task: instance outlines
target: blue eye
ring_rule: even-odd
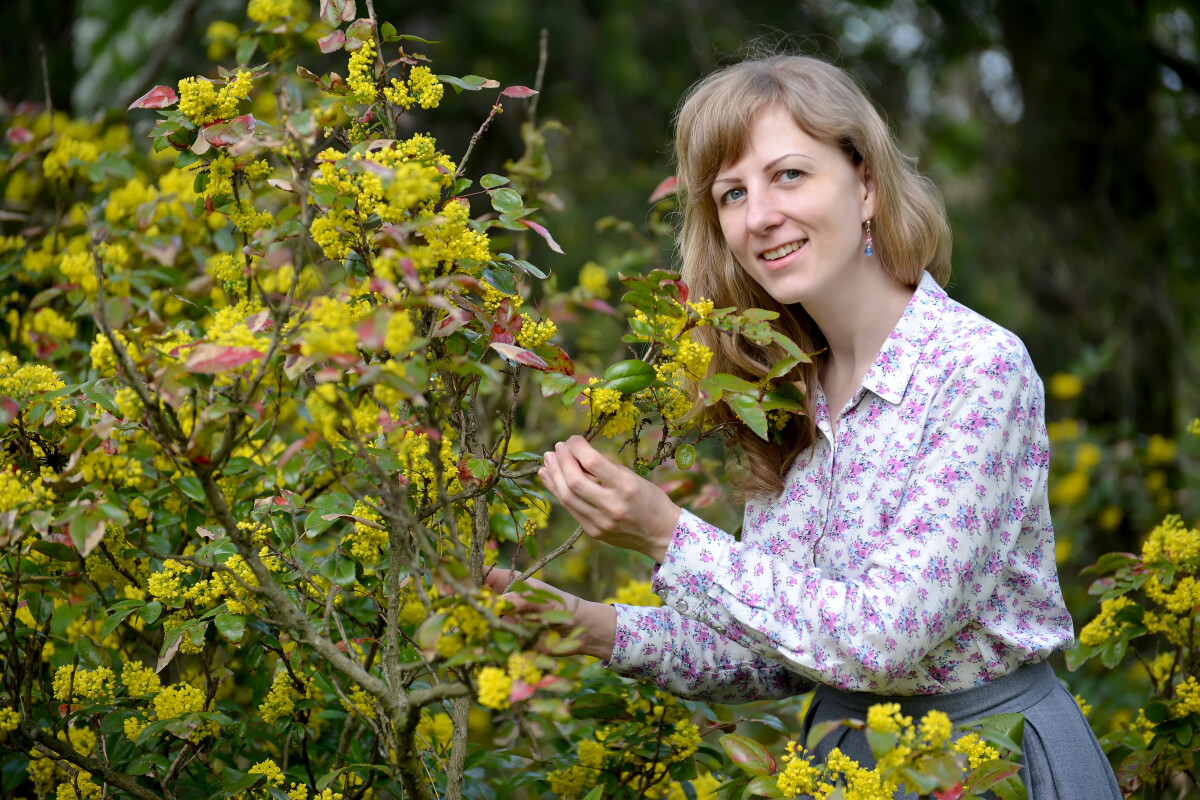
[[[745,189],[735,188],[727,191],[721,196],[719,202],[722,204],[727,204],[735,201],[745,194]]]
[[[781,177],[787,180],[796,180],[803,176],[803,172],[798,169],[788,169],[781,172]]]

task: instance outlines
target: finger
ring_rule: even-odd
[[[590,537],[595,538],[599,536],[607,524],[607,518],[602,501],[598,504],[579,498],[567,484],[561,462],[554,452],[548,452],[543,455],[546,466],[539,473],[545,486],[580,525]]]
[[[605,485],[613,483],[623,478],[625,474],[631,472],[628,468],[618,462],[612,460],[593,447],[587,439],[578,435],[569,438],[564,444],[566,448],[580,464],[583,469]]]
[[[512,570],[494,567],[484,575],[484,585],[494,592],[500,593],[504,591],[507,586],[512,574]]]
[[[610,505],[607,490],[597,482],[597,478],[582,466],[568,444],[560,443],[556,448],[556,462],[559,468],[562,482],[571,493],[588,505],[596,509],[602,509]]]

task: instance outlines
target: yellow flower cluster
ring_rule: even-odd
[[[121,680],[130,696],[144,696],[158,693],[162,687],[161,680],[154,669],[139,662],[130,661],[125,663],[122,669]]]
[[[637,408],[632,399],[615,389],[590,386],[582,391],[582,397],[595,415],[613,414],[614,415],[605,425],[602,432],[605,436],[612,437],[619,436],[633,429],[640,416]],[[589,383],[594,384],[600,381],[596,378],[592,378]]]
[[[1051,396],[1059,400],[1071,400],[1080,395],[1084,387],[1083,381],[1077,376],[1073,374],[1060,372],[1052,375],[1048,382],[1047,388]]]
[[[312,686],[311,678],[301,678],[304,683],[303,691],[297,688],[286,669],[280,668],[274,674],[271,687],[263,702],[258,708],[259,713],[264,722],[272,726],[278,719],[290,716],[294,713],[296,701],[309,697]]]
[[[106,667],[101,667],[91,670],[63,664],[56,672],[53,681],[53,690],[55,698],[66,704],[78,700],[101,702],[111,700],[115,693],[115,676],[112,670]]]
[[[246,11],[248,19],[259,24],[265,24],[289,18],[293,13],[293,0],[249,0]]]
[[[444,713],[431,714],[427,709],[422,709],[421,718],[416,729],[416,734],[426,745],[426,749],[433,750],[436,746],[437,752],[444,752],[449,749],[453,733],[453,723],[450,717]]]
[[[709,364],[713,354],[711,349],[706,346],[693,341],[690,334],[685,334],[677,343],[674,354],[674,360],[681,364],[692,379],[699,380],[707,375]]]
[[[611,294],[608,285],[608,274],[605,268],[593,261],[589,261],[581,268],[578,279],[579,286],[592,296],[601,299],[605,299]]]
[[[994,760],[1000,757],[999,752],[975,733],[969,733],[954,741],[953,746],[954,751],[968,757],[967,772],[972,771],[988,761]]]
[[[331,297],[317,297],[311,308],[309,322],[304,326],[301,341],[301,353],[306,356],[324,356],[353,355],[357,353],[358,337],[354,324],[372,310],[367,303],[343,302]]]
[[[1163,585],[1157,574],[1152,574],[1144,586],[1147,596],[1152,600],[1167,609],[1167,611],[1177,615],[1189,615],[1192,610],[1200,606],[1200,584],[1194,576],[1190,575],[1177,579],[1173,590],[1169,589]]]
[[[205,692],[199,688],[185,683],[171,684],[157,693],[152,702],[155,714],[160,720],[180,718],[186,714],[205,710]]]
[[[1173,514],[1167,516],[1150,534],[1143,546],[1142,554],[1145,562],[1152,562],[1164,558],[1178,564],[1196,558],[1200,553],[1200,529],[1194,528],[1188,531],[1180,515]]]
[[[550,320],[535,322],[528,314],[521,314],[522,326],[516,336],[516,342],[519,346],[529,349],[533,349],[550,340],[557,332],[556,324]]]
[[[50,506],[54,501],[56,495],[43,484],[41,477],[22,473],[8,469],[0,469],[0,513],[15,511],[21,513],[34,508]]]
[[[1123,595],[1102,602],[1100,613],[1080,631],[1079,640],[1085,646],[1099,646],[1104,644],[1114,637],[1119,635],[1129,628],[1130,624],[1126,622],[1118,622],[1113,618],[1121,609],[1134,605],[1133,601]]]
[[[594,785],[597,777],[595,771],[581,765],[574,765],[565,770],[552,771],[547,776],[551,791],[567,800],[572,800],[577,797],[587,788]]]
[[[66,136],[57,140],[43,161],[43,174],[50,181],[65,181],[82,174],[82,165],[71,166],[70,161],[76,160],[84,164],[95,162],[99,157],[100,153],[95,143],[91,141],[82,141]]]
[[[618,603],[626,605],[638,606],[661,607],[662,601],[652,590],[650,581],[643,581],[631,580],[620,587],[614,595],[602,600],[604,604]]]
[[[43,364],[30,363],[20,364],[14,355],[0,350],[0,395],[19,400],[33,397],[39,394],[53,392],[63,388],[66,384],[51,368]],[[66,398],[58,397],[51,401],[54,411],[54,423],[59,426],[68,427],[75,421],[75,409],[67,403]],[[42,420],[30,420],[27,410],[22,415],[26,425],[33,427],[40,427]]]
[[[278,787],[283,785],[284,781],[284,776],[281,769],[273,759],[268,759],[253,765],[248,771],[249,774],[260,774],[266,776],[268,785]]]
[[[610,754],[607,748],[603,743],[593,739],[583,739],[577,745],[576,751],[579,762],[582,766],[594,769],[601,769],[606,759]]]
[[[361,103],[373,103],[377,96],[377,87],[374,73],[375,59],[375,47],[373,39],[367,39],[358,50],[351,54],[348,66],[349,73],[346,81],[356,100]]]
[[[18,712],[10,708],[0,708],[0,741],[3,741],[6,735],[14,731],[19,727],[20,721],[20,716]]]
[[[25,344],[32,344],[30,333],[35,334],[45,339],[64,344],[74,339],[77,329],[76,323],[65,318],[52,308],[44,307],[35,310],[27,319],[24,334]]]
[[[425,109],[437,108],[444,94],[444,87],[427,66],[416,66],[411,69],[407,85],[396,78],[392,80],[390,86],[384,89],[385,98],[390,102],[408,111],[414,103]]]
[[[1200,684],[1195,676],[1190,675],[1177,686],[1176,692],[1177,702],[1171,707],[1172,715],[1178,718],[1184,717],[1190,714],[1200,714]]]
[[[953,725],[949,717],[944,712],[935,709],[928,712],[922,719],[920,725],[920,733],[922,744],[927,747],[935,748],[942,747],[949,739],[953,730]]]
[[[781,757],[786,767],[777,777],[777,787],[785,797],[794,798],[804,795],[818,795],[823,797],[832,791],[832,787],[821,781],[822,771],[812,765],[810,759],[803,754],[803,750],[797,748],[795,741],[789,741],[786,746],[786,753]]]
[[[504,710],[509,708],[513,679],[505,670],[497,667],[489,666],[481,669],[478,675],[478,700],[481,705],[496,710]]]
[[[904,728],[911,726],[912,722],[911,716],[902,715],[899,703],[881,703],[872,705],[868,710],[867,724],[870,729],[883,733],[892,734],[900,734]]]
[[[207,125],[218,120],[229,119],[237,116],[237,108],[240,101],[248,98],[252,87],[251,72],[239,69],[234,79],[228,82],[218,91],[211,80],[200,78],[190,77],[180,80],[178,86],[179,110],[196,125]]]
[[[117,187],[110,193],[105,210],[105,218],[107,222],[115,225],[135,216],[140,206],[156,199],[158,192],[154,186],[148,186],[139,179],[134,178]]]
[[[377,523],[379,528],[356,521],[353,528],[346,538],[350,555],[369,568],[379,561],[383,550],[388,544],[388,531],[382,528],[384,519],[365,500],[357,500],[352,512],[353,515]],[[378,504],[378,498],[368,498],[375,503]]]
[[[182,581],[184,576],[191,575],[194,571],[191,566],[172,559],[165,562],[161,570],[153,572],[149,577],[147,587],[151,596],[160,601],[169,605],[176,601],[184,598],[184,589]]]

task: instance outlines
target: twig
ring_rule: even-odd
[[[548,56],[548,29],[544,27],[540,30],[539,45],[539,55],[538,66],[535,78],[534,87],[535,93],[530,102],[528,115],[531,128],[536,128],[537,109],[543,82]]]
[[[488,116],[472,136],[467,149],[459,164],[455,174],[456,179],[462,177],[465,173],[465,167],[477,143],[490,124],[493,119],[501,109],[501,104],[498,98],[493,105],[491,111]]]
[[[513,583],[526,580],[552,561],[572,548],[584,532],[583,526],[578,526],[568,540],[551,552],[539,559],[530,567],[517,577],[510,580],[504,591],[509,591]]]
[[[38,49],[43,73],[43,86],[45,98],[47,114],[49,121],[49,131],[51,136],[55,135],[54,114],[48,71],[48,60],[46,56],[45,47],[44,43],[39,43]]]

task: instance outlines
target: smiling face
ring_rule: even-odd
[[[874,262],[863,254],[863,223],[873,216],[875,200],[874,184],[864,165],[855,166],[841,149],[804,132],[784,109],[773,107],[763,110],[751,123],[743,154],[718,172],[711,191],[725,243],[744,270],[779,304],[818,303],[836,293],[839,277],[848,278],[854,270],[869,269]]]

